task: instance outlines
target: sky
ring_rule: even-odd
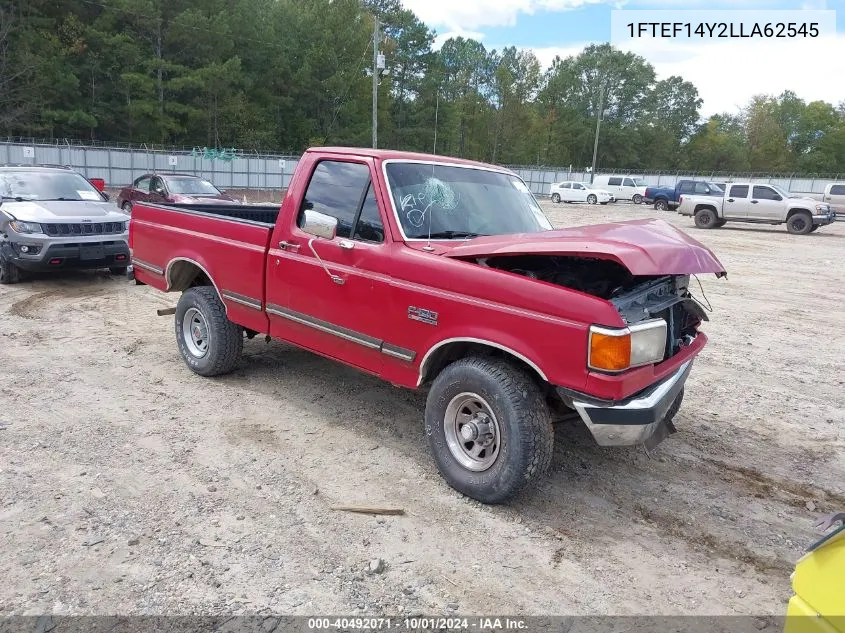
[[[578,54],[586,45],[611,41],[611,11],[616,10],[665,10],[666,19],[675,21],[691,14],[678,14],[679,10],[705,9],[718,11],[725,16],[721,21],[731,20],[730,10],[753,10],[761,23],[773,21],[767,10],[836,10],[836,24],[818,38],[773,40],[747,39],[698,40],[668,39],[613,40],[614,46],[640,54],[654,66],[659,80],[677,74],[695,85],[703,102],[701,113],[703,117],[724,112],[735,114],[757,94],[777,95],[789,89],[806,101],[822,100],[837,105],[845,99],[845,0],[774,0],[767,2],[752,0],[530,0],[402,0],[403,4],[437,33],[436,47],[450,37],[459,35],[479,39],[488,50],[512,46],[534,50],[544,67],[549,66],[556,55],[563,57]]]

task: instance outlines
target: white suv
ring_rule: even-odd
[[[607,190],[595,188],[586,183],[567,181],[551,185],[550,191],[552,202],[556,203],[563,202],[585,202],[591,204],[606,204],[615,200],[614,196]]]

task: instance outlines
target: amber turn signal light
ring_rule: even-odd
[[[593,328],[590,334],[590,343],[588,364],[590,368],[605,371],[621,371],[626,369],[630,366],[631,356],[631,337],[627,329],[616,331]]]

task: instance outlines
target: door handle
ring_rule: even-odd
[[[286,241],[279,241],[279,248],[284,249],[288,249],[293,251],[297,251],[301,246],[298,244]]]
[[[330,271],[317,252],[314,247],[314,243],[315,239],[313,238],[309,240],[308,245],[313,254],[329,277],[335,284],[342,285],[345,283],[345,280],[339,276],[330,272]]]
[[[758,200],[750,200],[751,204],[758,204]]]
[[[339,244],[340,248],[347,250],[352,250],[354,247],[354,242],[353,242],[349,240],[340,240]]]
[[[733,198],[729,198],[728,200],[727,198],[727,202],[734,202],[734,199]]]

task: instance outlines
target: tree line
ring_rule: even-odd
[[[657,79],[654,67],[643,58],[605,44],[593,45],[544,69],[532,51],[510,47],[489,51],[481,42],[456,36],[434,51],[435,33],[395,0],[0,0],[0,135],[94,139],[98,141],[237,148],[270,152],[298,152],[311,145],[370,145],[372,37],[374,15],[382,24],[387,71],[379,82],[379,144],[383,147],[441,153],[505,164],[537,164],[582,167],[591,164],[595,126],[603,88],[604,106],[598,165],[631,169],[833,173],[845,170],[845,104],[806,102],[793,93],[757,96],[739,112],[700,119],[701,100],[694,85],[680,76]]]

